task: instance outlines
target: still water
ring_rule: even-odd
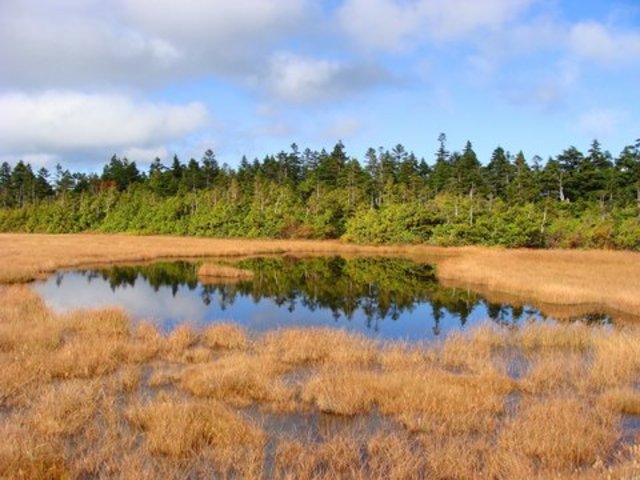
[[[185,321],[197,326],[222,321],[234,321],[256,332],[291,326],[330,326],[385,339],[427,340],[442,336],[454,330],[462,330],[489,320],[501,325],[516,325],[531,321],[553,321],[531,306],[515,306],[491,303],[481,296],[464,289],[445,288],[438,283],[432,266],[398,258],[286,257],[269,257],[244,260],[234,263],[235,267],[254,271],[253,279],[234,282],[202,283],[197,277],[198,262],[161,262],[143,266],[118,266],[106,269],[60,272],[34,286],[49,306],[59,311],[117,305],[129,312],[134,319],[152,320],[168,331]],[[594,315],[589,320],[600,322],[609,321],[605,316]]]

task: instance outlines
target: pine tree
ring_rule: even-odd
[[[31,166],[20,159],[15,166],[11,175],[11,183],[15,204],[19,206],[23,206],[28,202],[35,201],[35,178]]]
[[[382,191],[383,186],[381,180],[381,168],[377,153],[375,149],[370,147],[367,151],[365,156],[366,158],[365,171],[367,172],[369,179],[368,189],[370,197],[370,208],[380,207]]]
[[[507,196],[507,192],[510,184],[515,174],[513,165],[511,163],[508,156],[501,147],[497,147],[492,154],[491,159],[486,168],[486,175],[489,191],[492,196],[505,200]]]
[[[217,161],[215,153],[211,149],[207,149],[204,153],[202,159],[202,176],[204,180],[204,187],[208,189],[212,187],[220,173],[220,168]]]
[[[535,200],[539,192],[534,182],[534,175],[526,160],[522,151],[520,151],[516,156],[514,163],[514,174],[513,181],[510,183],[508,191],[508,198],[511,203],[519,204],[529,202]]]
[[[633,145],[625,146],[616,161],[616,172],[615,185],[623,200],[627,202],[636,202],[640,210],[640,139]]]
[[[0,166],[0,205],[3,207],[9,207],[13,205],[11,180],[12,172],[11,166],[5,160]]]
[[[607,198],[611,198],[613,194],[613,163],[608,152],[602,152],[598,141],[594,140],[588,152],[587,156],[580,165],[578,173],[578,179],[580,186],[580,197],[589,200],[598,200],[602,205]]]
[[[450,180],[453,173],[452,168],[450,154],[446,147],[447,138],[445,133],[441,133],[438,137],[439,147],[436,153],[436,161],[430,176],[429,182],[432,190],[437,194],[445,190],[446,186],[450,184]]]
[[[481,165],[473,149],[470,141],[467,142],[461,155],[457,156],[452,163],[452,170],[453,186],[454,192],[460,195],[468,195],[471,199],[480,192],[484,187],[484,183],[481,171]]]
[[[37,200],[43,199],[54,194],[53,189],[49,182],[50,173],[45,167],[41,167],[38,171],[35,180],[35,196]]]
[[[572,146],[560,153],[557,157],[558,166],[560,167],[562,188],[560,190],[560,197],[564,200],[575,201],[582,195],[582,186],[580,182],[579,170],[583,167],[584,158],[583,154]]]

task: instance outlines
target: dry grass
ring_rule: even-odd
[[[619,437],[616,417],[608,410],[575,398],[556,397],[549,399],[532,400],[522,405],[517,416],[508,422],[504,429],[500,434],[498,444],[501,449],[521,452],[524,458],[534,466],[553,471],[570,471],[582,466],[593,465],[596,461],[605,459]]]
[[[224,357],[214,362],[197,365],[185,370],[179,383],[182,388],[195,396],[213,398],[244,406],[256,403],[268,405],[286,405],[292,397],[292,391],[277,377],[287,369],[272,358],[244,353],[236,353]]]
[[[531,351],[543,351],[551,349],[579,352],[583,352],[591,346],[591,341],[593,337],[593,329],[596,327],[590,327],[580,322],[567,325],[563,328],[559,328],[551,323],[533,323],[522,329],[517,332],[517,341],[522,348]]]
[[[513,388],[513,384],[508,378],[493,374],[455,374],[437,369],[428,369],[421,372],[410,371],[387,374],[381,379],[382,393],[379,398],[380,410],[385,414],[395,416],[408,430],[416,432],[427,432],[443,435],[462,433],[480,432],[491,433],[496,427],[497,420],[505,411],[506,396]]]
[[[361,371],[349,369],[331,370],[327,370],[315,375],[304,387],[302,396],[303,400],[310,403],[323,412],[341,415],[368,414],[380,398],[379,383],[380,377],[371,371]]]
[[[361,336],[350,334],[341,330],[326,328],[307,329],[303,328],[291,328],[270,333],[266,335],[262,349],[267,353],[287,364],[300,366],[305,365],[327,363],[331,365],[369,365],[375,360],[377,353],[374,342]]]
[[[41,437],[20,423],[20,419],[16,418],[0,422],[0,464],[0,478],[9,479],[41,480],[50,479],[62,479],[71,477],[71,473],[65,464],[65,455],[60,443],[56,442],[43,442]]]
[[[640,391],[637,390],[630,387],[618,387],[604,392],[599,399],[600,403],[610,410],[618,413],[629,415],[640,415]]]
[[[242,269],[231,266],[212,263],[204,263],[199,268],[197,273],[200,280],[204,282],[217,281],[221,279],[228,280],[234,280],[238,281],[243,280],[248,280],[253,278],[254,274],[251,270]]]
[[[134,405],[127,410],[127,417],[132,423],[146,432],[146,440],[150,451],[177,458],[194,455],[205,445],[220,449],[233,449],[249,448],[262,450],[264,442],[264,433],[257,427],[241,416],[218,402],[204,402],[161,396],[161,397],[140,405]]]
[[[171,359],[178,359],[182,357],[190,347],[194,346],[198,341],[198,334],[192,326],[183,324],[174,329],[167,338],[165,347],[168,355]]]
[[[573,389],[582,390],[586,387],[586,377],[589,371],[588,364],[583,355],[577,355],[572,352],[557,352],[553,354],[538,354],[528,357],[529,367],[527,373],[520,379],[520,386],[523,391],[534,394],[542,394],[550,392],[565,391]]]
[[[99,401],[102,394],[100,385],[96,382],[86,382],[74,380],[64,382],[47,386],[35,400],[35,404],[32,408],[32,414],[29,420],[37,431],[46,436],[64,435],[69,436],[78,432],[96,412]]]
[[[245,350],[248,346],[248,338],[245,329],[236,324],[230,323],[219,323],[206,328],[203,334],[205,345],[212,349]]]
[[[478,285],[493,291],[507,292],[524,296],[544,303],[573,305],[580,304],[598,305],[638,315],[640,311],[640,253],[607,251],[539,250],[518,249],[514,250],[475,248],[460,249],[460,254],[437,262],[439,278],[470,286]]]
[[[617,331],[602,335],[594,335],[592,339],[594,360],[589,375],[590,382],[597,387],[611,386],[636,381],[640,375],[640,343],[635,332],[621,332]]]
[[[640,333],[638,329],[605,329],[576,325],[532,324],[510,332],[485,325],[432,344],[377,343],[357,335],[330,329],[289,329],[250,338],[241,327],[228,323],[201,329],[184,325],[165,335],[150,323],[132,324],[122,312],[112,309],[53,314],[26,285],[0,286],[0,478],[198,478],[216,476],[223,478],[436,478],[632,478],[640,473],[640,449],[621,444],[621,415],[639,415]],[[515,356],[522,365],[520,377],[510,377],[508,366]],[[288,432],[288,422],[299,426]]]

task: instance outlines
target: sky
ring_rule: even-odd
[[[114,154],[127,157],[145,168],[156,155],[168,163],[175,153],[183,160],[202,157],[204,150],[212,148],[220,161],[236,167],[243,154],[250,159],[288,149],[294,141],[300,148],[329,149],[340,139],[350,155],[362,160],[367,148],[400,144],[432,164],[440,131],[447,134],[449,150],[460,150],[468,139],[484,164],[498,145],[514,153],[523,149],[526,158],[555,156],[572,144],[585,152],[595,137],[615,155],[640,136],[640,0],[179,0],[0,0],[0,161],[25,161],[50,168],[59,162],[67,167],[95,172]]]

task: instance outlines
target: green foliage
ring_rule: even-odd
[[[141,173],[133,162],[113,156],[100,175],[73,173],[57,165],[52,176],[45,168],[34,172],[29,164],[19,161],[13,168],[6,162],[0,165],[0,231],[64,233],[88,231],[231,237],[308,238],[320,239],[341,238],[348,241],[376,244],[397,243],[427,243],[437,245],[500,245],[509,247],[616,248],[640,250],[640,141],[624,148],[616,159],[595,140],[586,155],[572,146],[542,166],[537,156],[530,167],[521,151],[515,156],[498,147],[484,167],[468,141],[461,152],[448,152],[445,135],[441,133],[433,167],[399,144],[390,150],[369,148],[363,164],[348,155],[341,141],[330,150],[300,152],[297,146],[252,162],[243,157],[237,170],[218,164],[214,152],[207,149],[200,161],[192,158],[184,164],[176,155],[168,167],[158,158],[151,163],[147,174]]]
[[[379,209],[369,209],[358,212],[348,221],[346,233],[343,235],[343,239],[356,242],[377,244],[384,243],[417,243],[425,241],[429,238],[434,225],[438,219],[430,214],[428,210],[417,204],[392,204]]]

